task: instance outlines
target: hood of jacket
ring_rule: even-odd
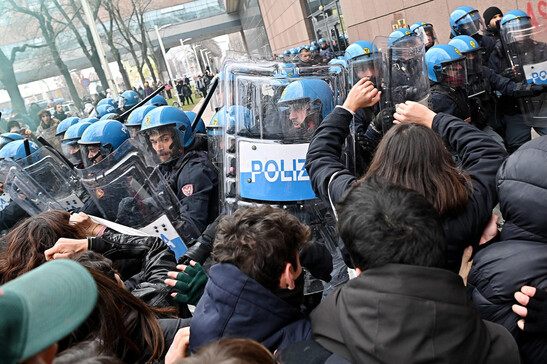
[[[259,342],[272,351],[281,348],[290,343],[311,339],[311,329],[309,319],[299,311],[275,295],[231,264],[224,263],[215,265],[209,270],[209,280],[205,288],[204,293],[196,307],[191,325],[190,350],[195,353],[201,346],[224,337],[238,337],[249,338]]]
[[[497,184],[500,206],[505,222],[501,235],[501,240],[527,240],[547,243],[547,209],[547,169],[545,165],[547,159],[547,137],[538,137],[526,143],[504,161],[497,174]]]
[[[471,363],[518,362],[518,350],[510,334],[501,326],[482,321],[472,302],[468,298],[461,278],[454,273],[443,269],[394,264],[367,270],[360,275],[329,295],[311,314],[313,338],[328,350],[337,354],[354,363],[451,362]],[[506,357],[515,361],[505,361]]]

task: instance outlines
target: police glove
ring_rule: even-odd
[[[539,289],[536,289],[534,296],[529,298],[529,302],[526,306],[527,310],[527,314],[525,318],[524,331],[531,333],[547,333],[547,291]]]
[[[183,256],[179,258],[178,263],[188,265],[191,259],[201,264],[203,264],[210,255],[212,251],[215,236],[217,227],[219,222],[223,215],[218,216],[214,222],[210,224],[202,234],[201,236],[194,240],[189,243],[190,247],[187,251]]]
[[[194,267],[188,264],[182,272],[169,272],[169,276],[175,278],[174,275],[176,274],[174,286],[177,292],[173,295],[173,299],[178,303],[185,304],[196,305],[203,294],[204,289],[208,279],[208,278],[200,263],[195,263]]]
[[[393,115],[395,112],[395,108],[386,108],[381,111],[372,122],[373,129],[380,134],[385,134],[393,125]]]
[[[514,97],[527,97],[538,96],[542,93],[546,91],[545,85],[527,84],[528,83],[519,82],[518,84],[517,82],[515,89],[513,93]]]
[[[516,77],[516,73],[514,69],[512,68],[506,68],[501,72],[501,76],[508,78],[512,80],[514,80]]]

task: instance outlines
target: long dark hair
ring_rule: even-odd
[[[422,195],[431,203],[441,216],[456,215],[465,209],[471,187],[471,181],[468,175],[458,169],[439,135],[429,128],[418,124],[410,123],[403,123],[393,127],[383,138],[378,147],[368,171],[363,179],[372,176],[377,176],[394,184],[411,189]]]
[[[3,284],[33,269],[46,262],[44,252],[55,245],[56,241],[61,237],[66,238],[81,239],[86,237],[84,231],[77,225],[69,224],[70,214],[63,210],[51,210],[26,219],[21,222],[9,233],[1,241],[5,246],[5,250],[0,258],[0,284]]]
[[[174,308],[156,308],[148,306],[138,298],[134,296],[127,290],[119,286],[115,277],[116,272],[113,268],[110,260],[97,253],[90,251],[86,251],[75,255],[71,258],[87,268],[95,280],[98,290],[98,300],[94,310],[88,318],[69,338],[68,346],[80,341],[99,339],[102,343],[106,352],[114,353],[125,362],[137,362],[143,353],[142,348],[148,347],[151,353],[148,362],[160,359],[165,350],[165,344],[163,334],[156,316],[166,316],[175,312]]]

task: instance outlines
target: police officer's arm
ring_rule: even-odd
[[[449,97],[445,95],[438,93],[431,93],[431,106],[432,110],[436,113],[440,113],[440,112],[452,115],[457,116],[461,115],[461,112],[458,107],[456,103]]]
[[[508,78],[501,75],[497,74],[492,70],[487,67],[483,67],[483,73],[492,86],[492,89],[500,92],[504,95],[512,97],[529,97],[536,96],[545,91],[544,85],[529,84],[521,82],[517,83]]]
[[[188,237],[193,239],[199,237],[208,225],[209,219],[210,204],[213,203],[212,199],[218,198],[217,194],[218,182],[218,176],[210,167],[203,163],[191,160],[179,175],[177,183],[177,196],[182,205],[179,217],[185,224],[184,229]]]

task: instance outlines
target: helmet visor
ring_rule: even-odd
[[[469,76],[478,74],[482,73],[482,52],[480,48],[465,53],[467,73]]]
[[[442,67],[438,73],[437,71],[437,77],[439,81],[449,85],[453,87],[464,87],[467,80],[466,61],[464,57],[455,61],[448,62],[442,63]]]
[[[485,29],[484,23],[481,18],[477,10],[469,13],[464,16],[457,21],[456,22],[456,33],[460,35],[465,35],[472,36],[476,34]]]
[[[99,144],[79,144],[81,158],[84,164],[85,168],[87,168],[99,163],[101,161],[109,154],[111,150],[107,150],[107,148],[103,147]]]
[[[83,161],[82,160],[82,156],[80,152],[80,145],[76,142],[70,143],[72,144],[64,143],[62,145],[62,150],[63,154],[72,164],[76,166],[80,165]]]
[[[159,127],[143,130],[138,133],[138,137],[143,145],[146,145],[147,149],[154,156],[154,160],[157,164],[168,162],[180,157],[183,154],[184,150],[180,140],[180,136],[175,124],[163,125]]]
[[[422,40],[426,49],[427,50],[433,46],[437,43],[437,37],[433,27],[431,24],[426,24],[422,26],[421,26],[414,30],[414,31]]]
[[[367,77],[374,82],[377,76],[374,64],[374,56],[369,54],[360,56],[351,60],[350,67],[350,75],[353,86],[362,78]]]

